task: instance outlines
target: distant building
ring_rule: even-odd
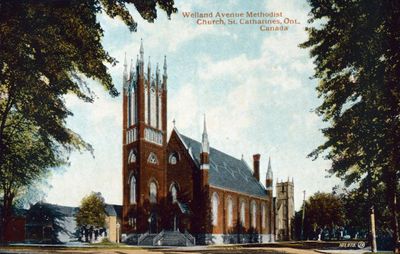
[[[278,240],[293,240],[292,233],[292,220],[295,214],[294,205],[294,181],[290,182],[289,180],[286,182],[276,182],[276,202],[275,206],[276,206],[275,210],[276,214],[276,223],[275,234]]]
[[[182,134],[174,127],[168,141],[167,138],[167,64],[164,58],[163,73],[160,72],[158,64],[153,70],[149,60],[146,69],[144,61],[144,48],[142,43],[136,65],[132,61],[129,71],[125,58],[123,77],[123,148],[123,206],[122,229],[126,240],[145,245],[167,245],[171,243],[164,239],[173,239],[175,244],[189,245],[194,243],[193,236],[200,243],[212,244],[216,243],[271,242],[276,239],[275,222],[286,221],[286,218],[276,219],[274,215],[280,216],[292,214],[282,212],[281,207],[284,202],[283,196],[294,196],[281,191],[293,191],[293,185],[289,188],[282,188],[278,197],[277,212],[273,207],[273,184],[271,163],[269,162],[265,186],[260,182],[260,154],[254,154],[252,169],[243,159],[238,159],[214,148],[210,147],[205,118],[201,143]],[[290,232],[290,225],[286,227]]]
[[[107,216],[106,219],[107,237],[109,241],[114,242],[120,242],[121,228],[120,230],[122,211],[122,206],[118,205],[111,205],[107,204],[106,207],[106,212]]]
[[[52,204],[42,202],[38,202],[26,210],[24,209],[18,209],[11,221],[6,232],[6,242],[47,243],[64,243],[78,241],[79,235],[75,219],[75,215],[79,208]],[[122,206],[116,205],[106,204],[105,208],[106,216],[104,237],[106,237],[112,242],[117,242],[120,238],[120,231],[118,226],[121,222]]]

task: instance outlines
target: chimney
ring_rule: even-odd
[[[253,157],[253,175],[259,182],[260,178],[260,154],[254,154]]]

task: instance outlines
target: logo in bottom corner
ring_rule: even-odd
[[[361,241],[357,243],[357,247],[360,249],[361,249],[365,248],[366,244],[364,241]]]
[[[355,242],[355,241],[353,242],[340,242],[339,244],[339,248],[357,248],[361,249],[365,248],[366,244],[364,241]]]

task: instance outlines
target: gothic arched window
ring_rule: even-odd
[[[131,96],[130,109],[131,125],[132,125],[136,124],[136,104],[135,91],[134,82],[132,85]]]
[[[251,226],[254,228],[256,228],[256,215],[257,211],[256,202],[254,201],[252,201],[251,206],[251,211],[252,219]]]
[[[244,227],[245,225],[245,203],[243,200],[240,205],[240,221],[242,226]]]
[[[265,204],[262,204],[262,227],[265,228],[266,224],[266,208]]]
[[[155,89],[153,88],[151,88],[150,91],[150,125],[153,127],[157,127],[157,111],[156,104],[157,102]]]
[[[233,225],[233,205],[232,198],[230,197],[228,197],[227,204],[227,223],[228,227],[232,227]]]
[[[129,85],[128,90],[128,92],[127,97],[128,95],[127,103],[128,101],[127,117],[127,127],[131,126],[132,123],[131,118],[131,112],[130,114],[132,106],[131,103],[131,88]]]
[[[134,151],[132,150],[131,150],[128,157],[128,163],[135,163],[136,161],[136,155]]]
[[[144,107],[145,115],[145,122],[147,125],[149,121],[148,117],[149,113],[149,101],[148,88],[146,83],[144,88],[145,92],[145,97],[144,95],[145,99]]]
[[[136,180],[134,176],[131,176],[130,183],[130,204],[136,204]]]
[[[154,153],[150,153],[150,154],[147,161],[152,164],[158,164],[158,160],[155,154]]]
[[[172,152],[174,153],[171,153],[168,160],[169,164],[173,165],[177,164],[178,160],[178,154],[176,152]]]
[[[219,225],[218,224],[218,212],[219,198],[217,193],[215,191],[212,196],[212,224],[215,226]]]
[[[153,180],[151,183],[150,181],[149,188],[149,195],[150,203],[156,203],[157,201],[157,186],[155,182]]]
[[[158,100],[158,127],[161,131],[162,129],[162,97],[160,92],[159,91]]]
[[[176,185],[177,184],[173,183],[170,188],[171,194],[172,203],[176,203],[177,201],[178,190]]]

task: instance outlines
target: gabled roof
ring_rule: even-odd
[[[108,204],[106,204],[105,207],[105,211],[108,216],[117,216],[117,214],[113,206]]]
[[[105,210],[107,215],[110,216],[116,216],[117,218],[121,218],[122,214],[122,206],[120,205],[109,204],[105,204]]]
[[[262,197],[266,198],[266,190],[262,185],[253,175],[252,171],[244,160],[240,160],[211,147],[209,156],[210,160],[209,183],[212,186],[234,191],[250,195]],[[199,169],[200,161],[201,143],[181,134],[175,129],[174,130],[183,143],[191,157]]]

